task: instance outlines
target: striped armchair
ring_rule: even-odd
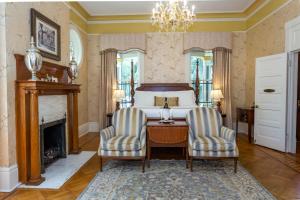
[[[114,159],[139,159],[143,161],[143,165],[142,170],[144,172],[145,161],[146,149],[146,116],[142,111],[137,108],[132,107],[130,108],[124,108],[117,111],[113,114],[112,121],[112,126],[108,127],[104,129],[100,132],[100,143],[98,151],[98,155],[100,156],[100,171],[102,171],[102,158],[104,157]]]
[[[234,158],[234,172],[236,172],[237,166],[237,161],[239,153],[236,143],[235,131],[228,128],[222,126],[222,118],[219,112],[214,109],[210,108],[202,107],[198,107],[193,109],[188,113],[187,117],[187,121],[189,125],[189,130],[188,149],[190,160],[190,170],[193,171],[192,165],[193,159],[215,159]]]

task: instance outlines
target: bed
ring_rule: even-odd
[[[188,83],[145,83],[138,87],[135,91],[133,97],[133,106],[139,108],[145,112],[147,118],[156,118],[160,119],[161,118],[163,107],[154,106],[154,96],[165,97],[179,97],[179,105],[175,107],[171,107],[169,112],[172,118],[181,119],[185,119],[188,112],[193,108],[197,106],[196,101],[194,90]]]

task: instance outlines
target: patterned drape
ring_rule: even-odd
[[[213,65],[213,88],[216,89],[221,89],[222,93],[223,93],[224,99],[222,99],[222,110],[226,115],[226,122],[225,122],[228,127],[232,127],[232,120],[231,99],[231,71],[230,67],[231,63],[231,50],[226,48],[220,47],[218,48],[213,49],[213,60],[214,58]]]
[[[199,47],[205,50],[209,50],[218,47],[224,47],[230,49],[232,49],[232,33],[230,32],[188,32],[183,34],[183,50],[186,51],[194,47]]]
[[[113,112],[115,109],[115,103],[113,97],[113,90],[116,86],[117,60],[117,50],[113,49],[106,49],[108,50],[101,51],[100,54],[100,81],[99,102],[99,121],[100,129],[105,128],[107,123],[107,116],[106,118],[107,113]]]
[[[146,38],[145,33],[127,33],[125,34],[102,34],[100,37],[100,44],[101,50],[112,49],[110,48],[117,49],[120,51],[124,51],[130,49],[139,49],[145,51],[146,49]]]

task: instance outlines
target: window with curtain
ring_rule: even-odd
[[[140,78],[142,59],[143,61],[143,55],[140,51],[136,50],[129,50],[131,51],[122,52],[118,52],[117,57],[117,88],[123,90],[125,94],[125,98],[120,102],[120,107],[122,108],[131,106],[131,93],[130,95],[131,89],[130,85],[131,77],[131,62],[133,61],[134,86],[134,88],[138,87],[141,77]]]
[[[196,76],[196,67],[197,59],[199,62],[199,66],[198,71],[200,83],[199,88],[199,105],[202,106],[212,106],[213,102],[210,96],[211,91],[213,88],[213,55],[212,51],[198,51],[196,52],[191,52],[190,55],[190,72],[191,70],[190,78],[193,88],[195,88]]]

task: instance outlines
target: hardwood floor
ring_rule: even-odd
[[[245,168],[263,185],[276,197],[279,199],[300,199],[300,154],[293,155],[282,153],[248,143],[246,136],[243,135],[238,138],[238,144],[240,152],[240,163]],[[17,189],[10,193],[0,193],[0,199],[17,199],[24,200],[28,199],[33,200],[56,199],[65,199],[69,200],[74,199],[82,192],[99,170],[99,162],[98,157],[96,154],[59,190],[31,189]],[[97,150],[99,142],[99,138],[98,133],[90,133],[80,138],[80,145],[83,150]],[[168,159],[170,150],[162,149],[153,149],[153,157],[164,159]],[[182,150],[176,149],[177,156],[174,157],[177,159],[185,158],[183,156]]]

